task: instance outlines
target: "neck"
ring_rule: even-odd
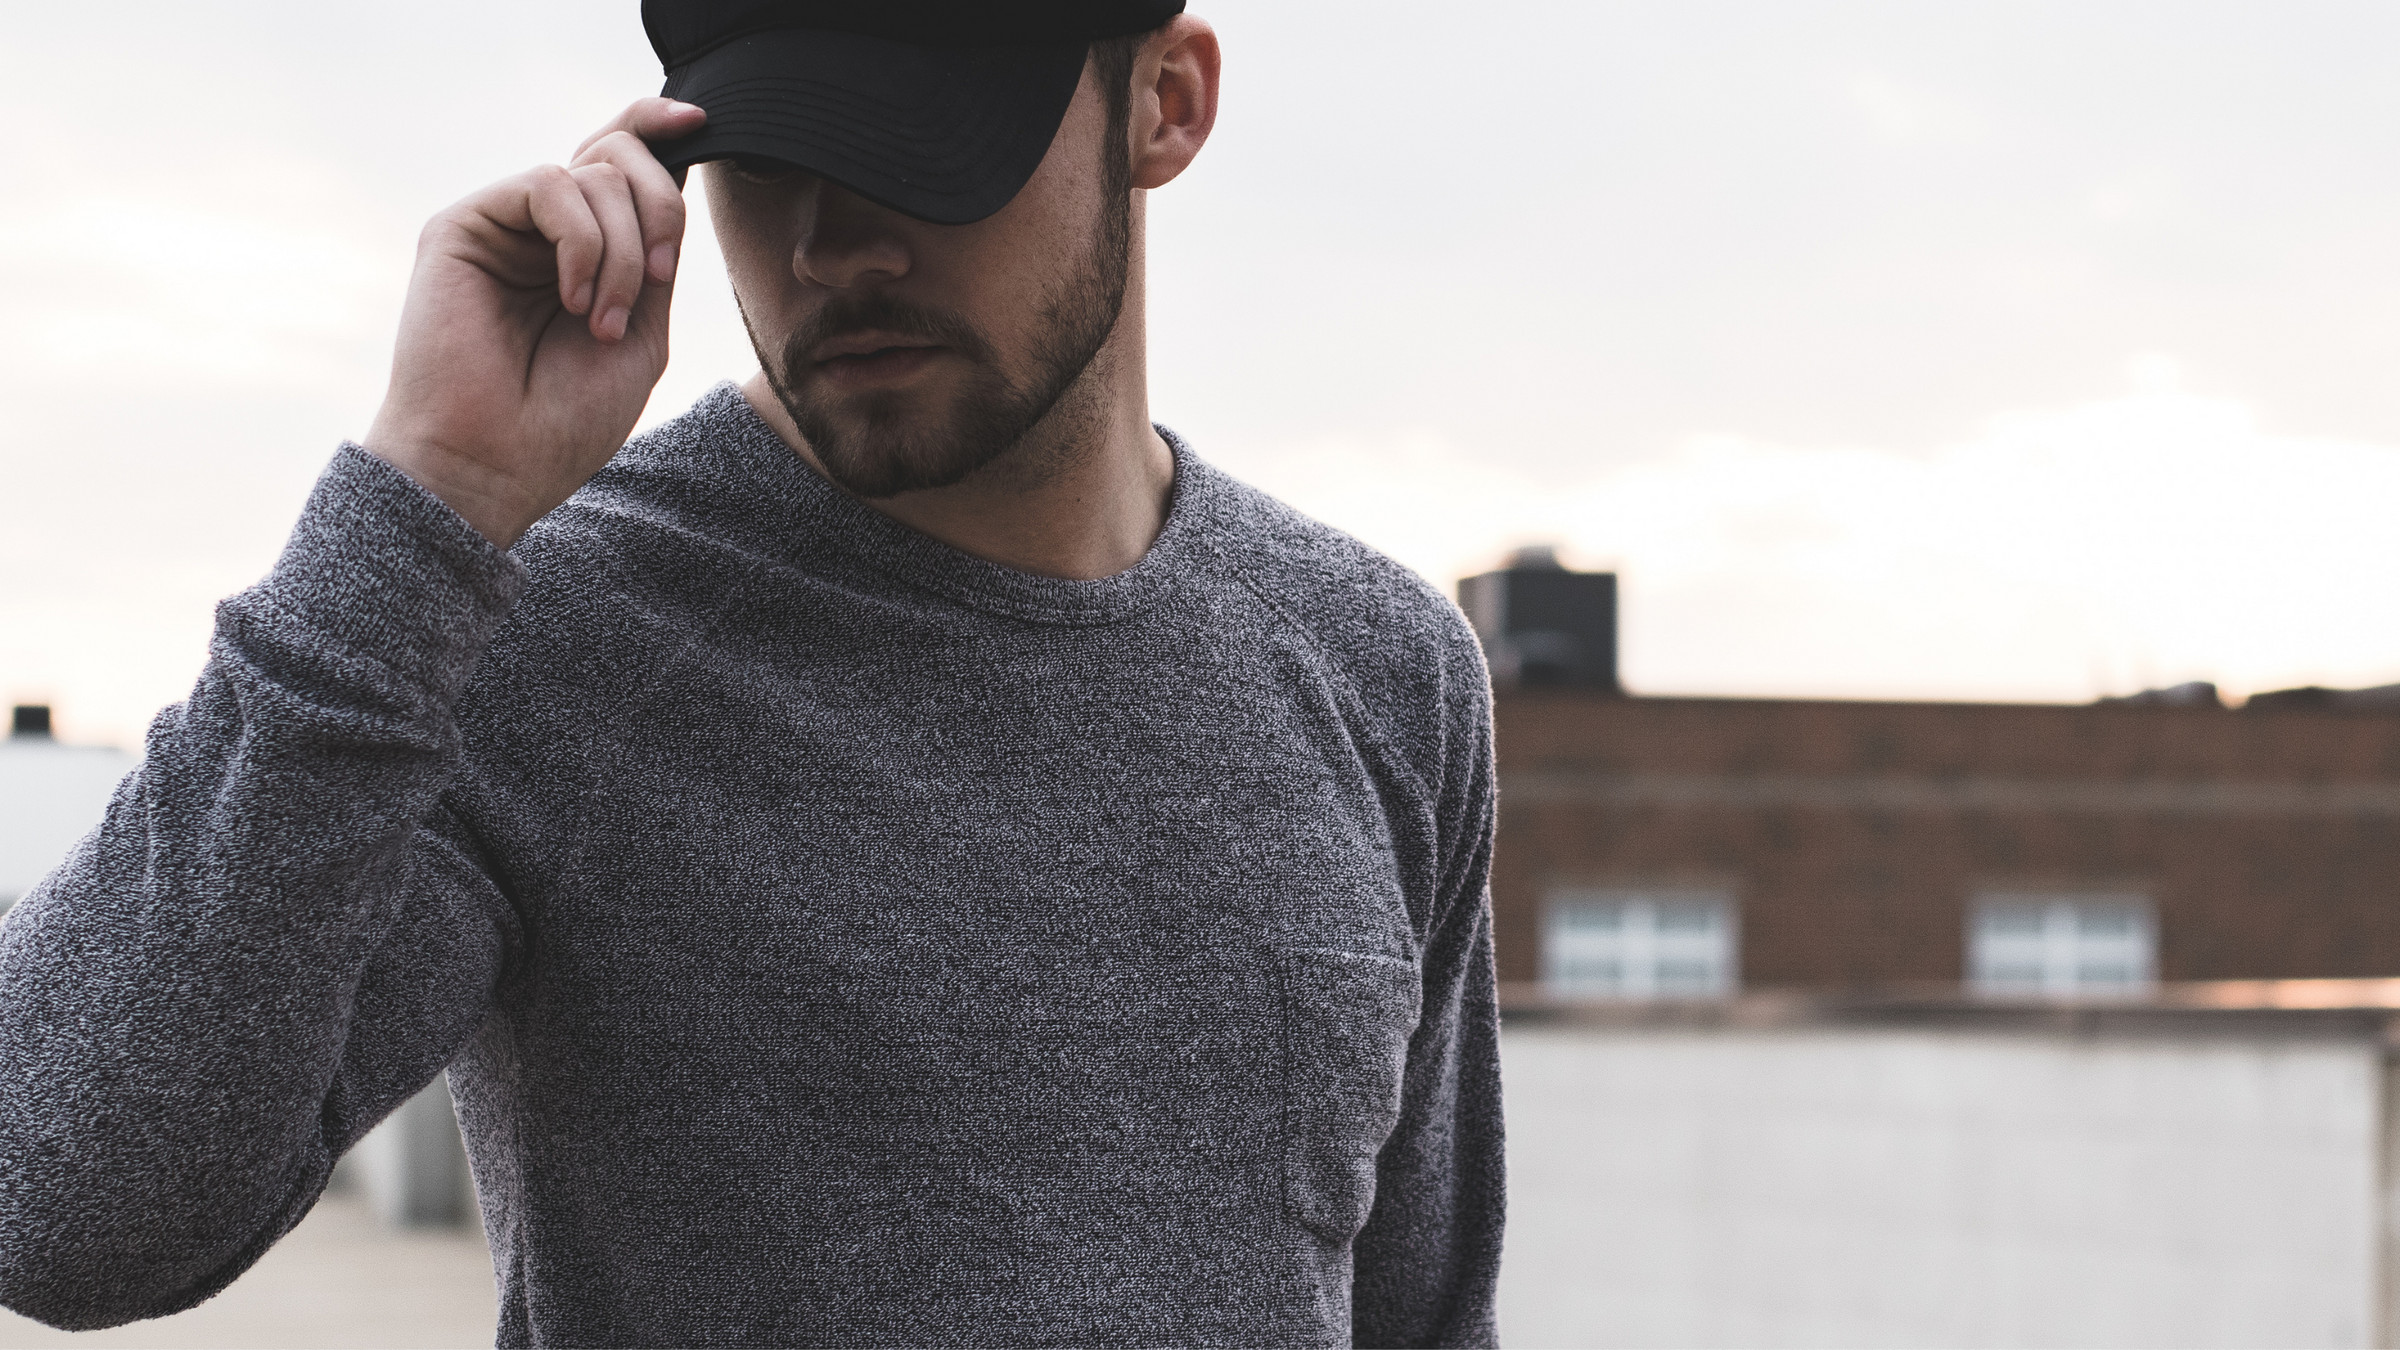
[[[1138,244],[1118,325],[1076,384],[1013,451],[954,485],[864,501],[866,505],[972,556],[1022,571],[1062,579],[1093,580],[1120,574],[1140,561],[1163,528],[1174,472],[1172,454],[1149,422],[1142,271]],[[762,372],[742,386],[749,405],[820,475],[822,464],[792,421]]]

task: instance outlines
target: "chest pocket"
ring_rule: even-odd
[[[1323,949],[1288,949],[1279,953],[1283,1002],[1285,1087],[1283,1187],[1289,1217],[1329,1242],[1346,1245],[1363,1226],[1375,1199],[1377,1156],[1399,1121],[1408,1046],[1420,1016],[1421,980],[1414,964],[1397,958]]]

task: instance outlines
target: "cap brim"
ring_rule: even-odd
[[[750,155],[794,164],[903,214],[937,224],[967,224],[990,217],[1015,197],[1046,154],[1079,82],[1088,44],[1079,41],[988,48],[933,48],[826,30],[783,29],[756,33],[722,45],[671,71],[662,94],[703,107],[710,117],[701,133],[652,147],[662,163],[674,171],[711,159]]]

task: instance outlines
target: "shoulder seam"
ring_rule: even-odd
[[[1338,699],[1340,710],[1351,726],[1359,731],[1361,747],[1369,757],[1371,771],[1391,777],[1431,813],[1439,802],[1426,779],[1399,754],[1377,720],[1371,716],[1349,672],[1312,630],[1267,592],[1248,569],[1230,557],[1216,540],[1209,545],[1225,569],[1290,632],[1317,656]],[[1422,931],[1411,934],[1420,950],[1430,941],[1439,895],[1427,896]]]

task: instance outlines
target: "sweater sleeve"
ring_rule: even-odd
[[[1353,1248],[1352,1341],[1359,1346],[1495,1346],[1495,1302],[1505,1203],[1498,1016],[1488,885],[1496,816],[1489,687],[1479,657],[1456,663],[1445,717],[1452,752],[1435,811],[1439,842],[1437,904],[1422,955],[1423,994],[1419,1024],[1408,1049],[1400,1122],[1378,1157],[1376,1203]]]
[[[516,943],[515,917],[469,827],[444,804],[462,754],[453,708],[470,671],[524,584],[520,566],[394,467],[346,445],[319,482],[271,575],[220,606],[208,663],[189,699],[155,719],[140,768],[120,785],[101,825],[0,923],[0,1302],[57,1327],[91,1328],[181,1311],[223,1289],[308,1212],[338,1155],[440,1070],[479,1026]]]

